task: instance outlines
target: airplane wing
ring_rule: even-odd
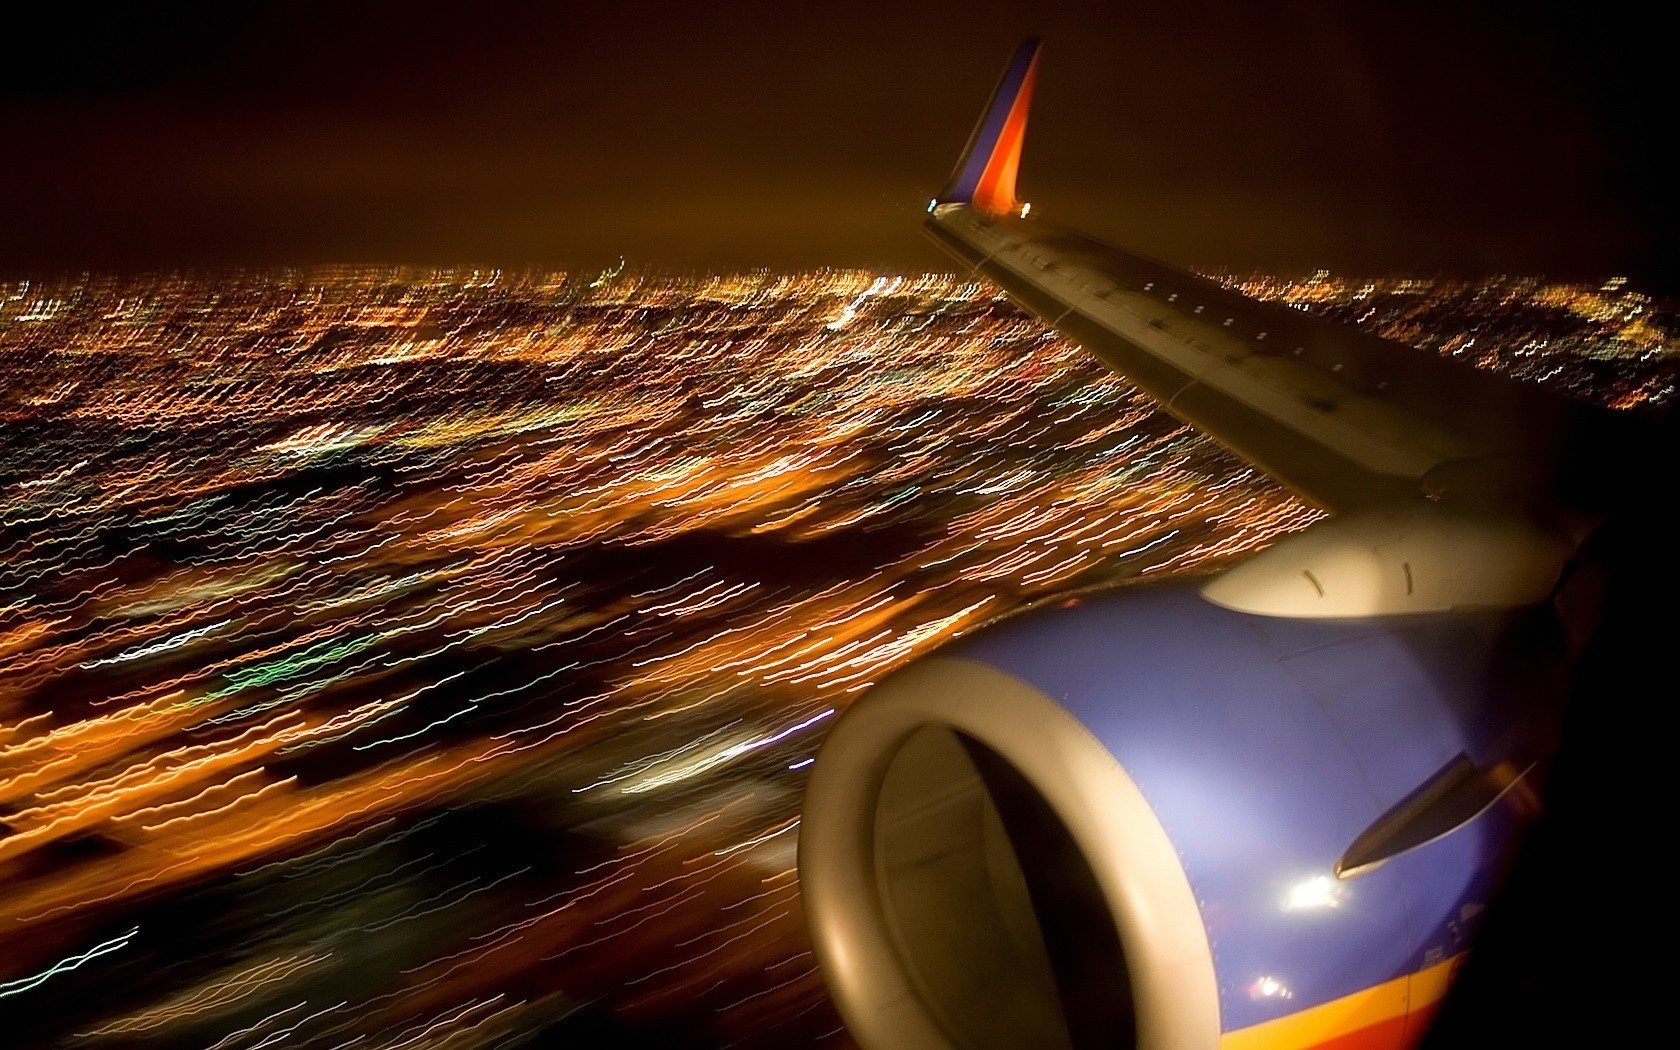
[[[1425,1032],[1495,887],[1555,745],[1576,644],[1596,630],[1593,554],[1581,540],[1672,471],[1655,427],[1273,304],[1257,303],[1207,280],[1042,220],[1015,193],[1039,48],[1031,40],[1018,51],[925,224],[938,243],[1053,327],[1084,345],[1176,414],[1333,514],[1213,574],[1104,589],[1024,610],[965,636],[884,679],[837,720],[810,776],[798,844],[803,903],[818,964],[853,1035],[863,1047],[1409,1047]]]
[[[1030,215],[1016,195],[1016,180],[1039,53],[1038,40],[1022,43],[983,114],[950,181],[930,206],[926,229],[941,246],[1051,326],[1089,349],[1178,416],[1319,506],[1339,513],[1421,495],[1455,500],[1561,504],[1588,509],[1603,498],[1594,485],[1605,460],[1595,449],[1628,447],[1623,418],[1429,352],[1380,339],[1280,304],[1256,301],[1206,279]]]

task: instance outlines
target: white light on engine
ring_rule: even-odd
[[[1274,976],[1261,976],[1250,985],[1248,990],[1251,998],[1258,999],[1289,999],[1293,997],[1292,991]]]
[[[1338,907],[1342,885],[1328,875],[1320,875],[1306,879],[1290,888],[1284,899],[1284,911],[1291,911]]]

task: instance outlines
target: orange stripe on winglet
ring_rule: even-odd
[[[1035,54],[998,138],[997,143],[973,194],[971,205],[984,212],[997,215],[1015,211],[1017,207],[1016,192],[1017,173],[1023,146],[1032,93],[1036,78],[1037,58]]]

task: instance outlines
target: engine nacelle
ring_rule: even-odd
[[[807,792],[799,861],[816,956],[852,1033],[867,1047],[1313,1046],[1359,1034],[1359,1046],[1401,1046],[1417,1037],[1466,947],[1534,790],[1525,774],[1549,747],[1554,725],[1536,685],[1557,680],[1553,629],[1544,609],[1337,620],[1263,617],[1213,604],[1184,582],[1079,598],[989,627],[885,680],[840,719],[819,757]]]

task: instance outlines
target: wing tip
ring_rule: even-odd
[[[988,214],[999,215],[1017,211],[1016,181],[1042,41],[1036,36],[1022,40],[997,84],[948,183],[935,200],[939,203],[964,203]]]

